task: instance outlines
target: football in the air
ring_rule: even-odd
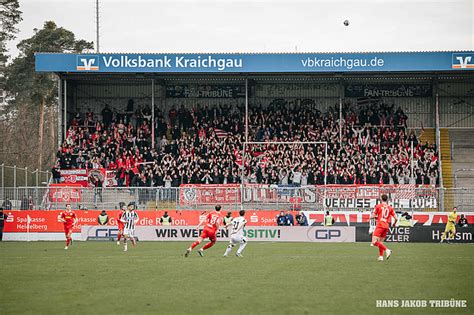
[[[346,26],[349,26],[349,21],[348,20],[344,20],[343,24]]]

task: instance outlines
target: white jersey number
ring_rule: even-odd
[[[238,230],[240,223],[240,221],[234,221],[232,222],[233,224],[233,232],[236,232]]]

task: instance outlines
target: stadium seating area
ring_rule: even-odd
[[[244,121],[241,108],[227,106],[205,107],[198,110],[189,110],[182,106],[178,109],[171,109],[166,116],[158,109],[155,113],[155,127],[156,149],[151,148],[151,109],[146,107],[134,113],[119,114],[106,107],[99,116],[91,111],[77,115],[70,123],[66,139],[57,154],[57,167],[62,169],[77,168],[104,168],[117,171],[118,186],[153,186],[176,187],[183,183],[206,184],[239,183],[241,179],[241,165],[244,160],[245,181],[257,183],[307,185],[312,184],[324,184],[325,144],[287,145],[252,145],[242,160],[242,146],[244,131]],[[337,105],[323,112],[307,106],[280,106],[270,111],[258,106],[250,107],[249,121],[251,141],[328,141],[327,184],[438,184],[438,160],[435,145],[419,142],[415,134],[406,129],[407,116],[399,107],[378,102],[361,105],[345,103],[341,130],[339,130],[339,111]]]

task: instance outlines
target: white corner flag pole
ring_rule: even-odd
[[[31,219],[29,215],[27,215],[27,240],[29,243],[30,239],[30,233],[29,235],[30,225]]]

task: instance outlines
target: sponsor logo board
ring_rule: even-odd
[[[245,231],[245,235],[249,241],[269,241],[292,242],[355,242],[355,227],[301,227],[297,226],[289,227],[281,227],[275,226],[273,227],[248,227]],[[188,241],[195,240],[200,234],[202,230],[198,230],[193,227],[179,226],[137,226],[135,233],[139,240],[146,241]],[[116,232],[116,228],[112,227],[90,226],[83,226],[81,233],[83,240],[87,240],[114,236]],[[229,239],[229,230],[221,229],[217,234],[218,239],[228,241]]]
[[[385,242],[403,242],[401,243],[410,242],[440,242],[442,234],[444,231],[444,227],[432,226],[417,226],[413,227],[391,227],[388,232]],[[453,242],[460,243],[474,243],[473,237],[474,231],[474,227],[467,227],[463,228],[457,228]],[[356,229],[356,242],[371,242],[371,235],[368,234],[368,226],[358,226]]]

